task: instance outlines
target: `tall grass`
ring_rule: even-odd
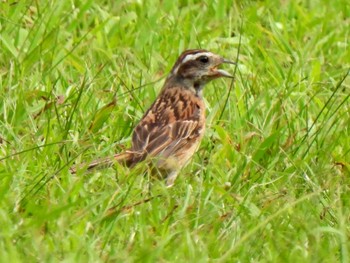
[[[349,30],[350,4],[346,1],[163,1],[62,1],[3,1],[0,5],[0,208],[0,258],[2,262],[42,261],[91,262],[118,261],[275,262],[349,262],[350,169]],[[132,170],[120,166],[88,174],[70,175],[70,165],[119,152],[129,146],[132,129],[155,98],[178,55],[187,48],[207,48],[230,59],[238,58],[238,67],[226,69],[236,74],[235,82],[221,80],[209,84],[204,91],[208,110],[206,135],[198,152],[171,189],[166,189],[163,182],[150,177],[146,167],[141,165]]]

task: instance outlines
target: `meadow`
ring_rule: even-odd
[[[323,0],[206,1],[127,1],[29,0],[0,2],[0,262],[350,262],[350,241],[350,4],[348,0],[327,1]],[[238,62],[237,66],[225,65],[225,70],[235,75],[235,80],[221,79],[206,85],[204,94],[207,110],[207,131],[198,151],[171,188],[166,188],[164,182],[151,177],[146,164],[129,169],[117,164],[112,168],[73,175],[68,171],[72,165],[117,153],[129,146],[132,129],[156,97],[169,71],[182,51],[191,48],[204,48]]]

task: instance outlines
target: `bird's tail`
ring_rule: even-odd
[[[102,169],[110,167],[114,164],[118,162],[119,163],[124,163],[128,166],[130,165],[129,164],[133,158],[133,153],[129,151],[127,151],[122,153],[116,154],[112,157],[101,158],[93,161],[89,163],[84,163],[72,166],[70,169],[71,174],[76,174],[77,171],[83,169],[89,171],[96,169]]]

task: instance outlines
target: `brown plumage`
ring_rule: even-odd
[[[84,164],[71,168],[71,173],[76,173],[77,169],[85,167],[89,170],[98,167],[107,167],[116,162],[123,163],[129,167],[132,167],[138,163],[149,158],[156,168],[155,170],[161,173],[166,179],[166,184],[169,186],[173,184],[180,169],[185,166],[188,161],[195,152],[203,136],[205,128],[205,107],[202,97],[202,90],[205,84],[211,80],[221,77],[232,77],[229,73],[217,67],[223,63],[234,63],[206,50],[187,50],[181,54],[171,71],[166,81],[162,90],[155,101],[146,112],[138,124],[134,129],[132,137],[132,145],[130,149],[122,153],[117,154],[112,157],[97,160],[87,165]]]

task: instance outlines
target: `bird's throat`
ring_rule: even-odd
[[[177,76],[172,76],[168,78],[165,85],[165,88],[171,88],[175,87],[179,88],[180,87],[184,89],[188,90],[192,92],[198,97],[202,97],[202,91],[206,83],[207,82],[199,81],[193,81],[192,79],[188,78],[184,78]]]
[[[194,91],[195,92],[196,96],[201,97],[202,97],[202,91],[203,89],[205,84],[198,82],[196,82],[193,84],[193,88],[192,88]]]

